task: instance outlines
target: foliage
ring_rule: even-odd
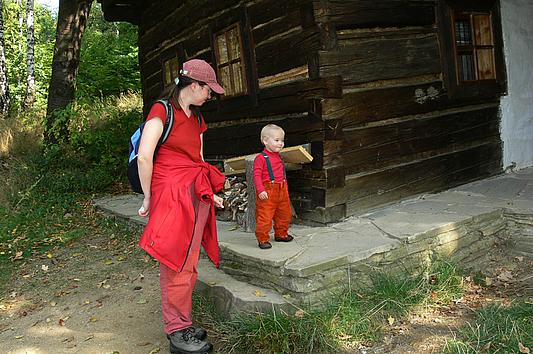
[[[140,75],[138,62],[137,27],[128,23],[105,22],[100,3],[94,3],[91,12],[82,43],[79,71],[77,77],[77,98],[102,97],[110,95],[115,95],[129,91],[140,91]]]
[[[526,344],[530,349],[533,342],[533,304],[526,302],[517,302],[509,305],[499,304],[492,304],[476,311],[474,323],[469,323],[459,331],[459,338],[448,343],[444,352],[449,353],[473,354],[482,352],[489,353],[525,353],[530,351],[525,349]],[[525,346],[521,349],[520,345]]]
[[[27,257],[41,254],[54,246],[85,235],[94,231],[95,218],[88,219],[86,215],[92,210],[91,200],[97,195],[119,189],[126,179],[127,139],[141,118],[140,108],[141,102],[140,97],[134,94],[113,99],[99,100],[72,107],[68,113],[74,117],[76,124],[73,128],[72,140],[59,145],[50,146],[43,152],[40,139],[33,138],[40,133],[41,125],[29,123],[35,118],[22,116],[11,126],[3,126],[4,131],[10,130],[12,148],[8,148],[9,153],[0,160],[0,179],[6,182],[0,189],[0,263],[3,269],[2,276],[9,276],[9,270],[21,260]],[[34,129],[34,134],[27,131]]]
[[[128,142],[130,136],[142,119],[141,107],[143,103],[139,94],[126,94],[118,98],[110,97],[103,100],[78,101],[75,108],[71,113],[70,120],[70,136],[69,145],[77,154],[84,155],[93,166],[97,166],[110,173],[105,177],[110,179],[110,184],[119,177],[124,179],[128,156]]]
[[[100,3],[94,3],[92,7],[87,28],[83,37],[80,61],[77,78],[77,91],[76,96],[87,100],[96,97],[102,98],[127,92],[140,90],[140,75],[138,62],[137,31],[136,26],[126,23],[109,23],[104,20]],[[14,111],[20,111],[26,90],[26,27],[24,21],[21,26],[20,20],[25,18],[25,2],[19,3],[13,0],[6,0],[3,7],[6,56],[11,99]],[[36,108],[44,109],[46,107],[50,80],[56,29],[56,17],[49,8],[36,2],[34,10],[35,40],[35,60]]]
[[[10,96],[14,111],[18,111],[24,100],[26,89],[26,27],[23,21],[21,26],[20,20],[25,18],[25,2],[20,4],[13,0],[6,0],[3,7],[5,43],[6,51],[6,60],[8,75],[8,80],[10,87]],[[55,37],[55,17],[47,7],[35,2],[34,13],[35,48],[35,71],[36,93],[36,106],[41,107],[46,107],[47,92],[51,73],[51,67]]]
[[[436,258],[426,271],[415,275],[378,272],[372,275],[372,283],[359,289],[349,289],[325,300],[322,306],[311,308],[296,309],[291,313],[279,311],[263,314],[253,314],[238,317],[229,322],[220,320],[204,307],[196,306],[195,311],[203,311],[199,317],[211,322],[222,334],[224,338],[222,352],[287,353],[337,353],[348,348],[353,348],[360,344],[378,340],[382,329],[393,324],[397,318],[404,317],[416,309],[430,305],[446,304],[462,295],[462,278],[457,268],[452,263]]]

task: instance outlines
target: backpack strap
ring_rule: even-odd
[[[199,126],[201,127],[201,124],[203,117],[202,113],[199,110],[198,113],[197,117]]]
[[[160,145],[164,144],[169,137],[173,127],[174,123],[174,110],[172,105],[170,101],[165,99],[160,99],[156,102],[164,105],[166,110],[166,118],[162,133],[158,143]],[[199,126],[201,126],[201,121],[202,123],[203,116],[199,110],[194,112],[197,117]]]
[[[198,107],[193,108],[195,109],[191,109],[192,113],[194,113],[194,114],[197,118],[199,126],[201,127],[201,123],[203,118],[203,116],[201,112],[198,108]]]
[[[166,112],[166,118],[162,133],[158,143],[158,145],[161,145],[166,142],[172,130],[174,123],[174,114],[172,105],[169,101],[164,99],[161,99],[156,102],[163,104],[165,106]]]

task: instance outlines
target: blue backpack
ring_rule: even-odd
[[[146,121],[139,125],[139,126],[130,139],[129,146],[129,157],[127,173],[129,181],[133,191],[137,193],[143,193],[141,186],[138,170],[137,157],[142,134]],[[154,161],[159,148],[168,138],[171,132],[174,122],[174,114],[172,104],[167,100],[160,99],[156,102],[165,105],[166,111],[166,116],[167,118],[164,125],[163,131],[154,152]]]

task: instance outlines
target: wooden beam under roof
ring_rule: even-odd
[[[131,23],[135,25],[139,25],[140,19],[142,0],[97,0],[102,6],[102,11],[103,11],[105,20],[111,22],[117,22],[122,21]]]

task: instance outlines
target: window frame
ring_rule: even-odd
[[[506,93],[506,72],[503,54],[503,42],[501,28],[500,4],[498,0],[481,1],[475,0],[440,0],[438,11],[438,26],[443,78],[449,97],[459,98],[482,97],[495,97]],[[490,19],[492,42],[494,79],[478,79],[477,59],[475,53],[477,48],[489,48],[485,46],[475,46],[475,31],[471,24],[472,45],[470,49],[458,48],[456,41],[456,14],[466,13],[469,17],[477,13],[490,15]],[[466,51],[470,50],[473,54],[474,70],[476,76],[474,80],[461,81],[458,56],[462,49]]]
[[[183,51],[181,47],[175,45],[162,51],[160,55],[161,75],[161,79],[164,87],[166,87],[172,83],[175,77],[179,72],[179,70],[183,62]],[[168,83],[166,80],[166,64],[174,60],[175,60],[177,64],[176,68],[175,66],[176,72],[173,78],[172,71],[170,73],[170,80]]]
[[[168,59],[162,60],[162,64],[163,84],[165,87],[171,84],[176,75],[178,74],[179,70],[179,60],[177,56],[175,56]],[[176,69],[174,74],[173,66],[170,65],[172,61],[176,61],[175,69]],[[168,75],[168,83],[167,80],[167,64],[169,64],[168,67],[169,70]]]
[[[222,79],[221,68],[227,66],[229,67],[230,73],[230,79],[232,87],[235,87],[234,81],[233,69],[233,64],[239,62],[240,64],[241,77],[244,90],[238,93],[229,95],[225,94],[220,98],[224,100],[235,97],[244,96],[248,94],[250,90],[247,75],[248,70],[246,61],[245,61],[243,49],[244,49],[242,32],[240,23],[238,21],[214,33],[213,34],[213,42],[215,45],[214,51],[215,59],[215,64],[217,75],[220,82]],[[224,63],[220,63],[220,56],[219,47],[217,39],[220,35],[224,35],[227,44],[229,37],[229,33],[232,29],[236,29],[238,35],[239,55],[238,59],[230,59],[228,50],[228,60]]]
[[[247,90],[246,94],[229,96],[221,95],[219,99],[209,105],[216,104],[216,109],[220,112],[231,112],[257,106],[258,102],[257,94],[259,89],[258,84],[256,63],[251,32],[250,20],[248,16],[247,8],[244,4],[227,12],[225,16],[221,16],[211,22],[209,26],[209,32],[211,43],[211,53],[213,66],[217,72],[217,78],[219,78],[218,67],[218,60],[215,52],[218,50],[215,42],[216,34],[237,23],[241,36],[241,56],[245,73],[246,84]]]

